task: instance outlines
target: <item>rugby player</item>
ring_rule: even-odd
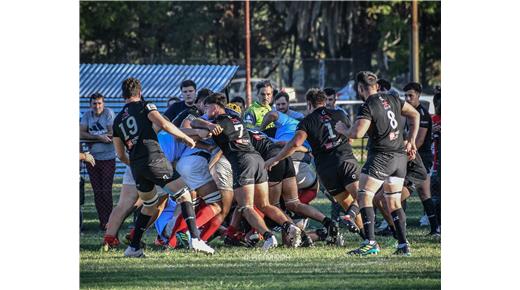
[[[273,220],[282,226],[287,233],[294,246],[298,246],[300,243],[301,230],[294,225],[289,220],[281,210],[269,204],[268,196],[267,173],[263,167],[263,160],[259,153],[255,151],[251,144],[249,135],[244,125],[240,119],[226,114],[224,102],[218,100],[224,95],[216,93],[206,98],[204,102],[206,106],[206,113],[209,119],[214,119],[214,125],[207,127],[213,135],[213,138],[229,162],[231,166],[233,174],[233,180],[234,196],[239,206],[238,211],[244,216],[251,226],[263,234],[265,241],[263,247],[264,251],[277,246],[277,241],[274,235],[268,229],[265,223],[253,208],[254,203],[263,212]]]
[[[143,200],[143,207],[136,221],[134,234],[131,243],[125,251],[125,256],[132,257],[144,257],[144,252],[140,245],[140,241],[144,232],[152,217],[157,213],[159,204],[166,200],[166,196],[159,197],[154,185],[158,185],[178,201],[182,207],[183,215],[187,219],[194,216],[193,207],[191,203],[191,197],[186,189],[180,182],[176,182],[171,164],[164,155],[157,140],[157,135],[152,125],[154,125],[175,136],[190,147],[195,147],[195,141],[161,116],[154,104],[141,100],[141,82],[134,78],[127,78],[122,85],[123,96],[126,104],[116,118],[114,122],[114,143],[117,155],[122,162],[130,166],[132,174],[135,179],[139,197]],[[189,229],[193,236],[189,243],[194,249],[210,253],[215,251],[199,239],[194,220]],[[129,153],[129,157],[126,156],[125,147]]]
[[[269,171],[279,162],[294,153],[308,139],[316,162],[317,173],[321,181],[327,190],[342,207],[346,209],[352,219],[344,222],[349,223],[350,228],[356,227],[353,221],[356,217],[358,213],[358,205],[354,202],[358,187],[359,167],[358,163],[353,154],[351,146],[348,139],[338,134],[334,128],[336,123],[341,121],[348,123],[347,117],[341,110],[331,110],[325,107],[326,101],[326,96],[323,91],[316,89],[311,89],[306,93],[307,109],[310,113],[298,124],[296,132],[294,136],[277,155],[271,158],[265,162],[265,166]]]
[[[416,146],[421,157],[428,174],[425,182],[418,188],[418,192],[430,224],[430,231],[429,235],[435,236],[439,235],[438,223],[435,206],[431,196],[430,184],[431,184],[430,174],[433,163],[433,157],[431,148],[432,144],[432,119],[428,111],[420,103],[419,99],[422,91],[422,87],[419,83],[411,82],[404,87],[406,102],[413,106],[420,113],[420,122],[419,131],[416,140]]]
[[[276,110],[276,111],[284,113],[293,118],[299,121],[303,119],[304,115],[301,113],[290,109],[289,106],[289,96],[286,92],[282,91],[275,95],[274,102]]]
[[[380,248],[375,239],[374,228],[374,222],[375,218],[373,206],[373,196],[383,184],[385,199],[394,222],[399,243],[395,254],[402,255],[410,255],[410,249],[406,239],[406,216],[401,206],[401,193],[406,173],[407,153],[410,159],[415,159],[416,149],[415,143],[419,125],[419,113],[409,104],[394,96],[378,92],[377,76],[373,73],[363,70],[356,75],[356,87],[359,95],[365,102],[360,108],[354,125],[349,129],[345,123],[336,123],[336,132],[353,139],[362,138],[367,132],[369,137],[367,161],[362,169],[359,185],[358,200],[363,221],[366,239],[359,248],[348,252],[349,255],[363,255],[376,254],[380,252]],[[403,132],[404,126],[401,115],[407,118],[411,127],[406,146],[403,139]]]

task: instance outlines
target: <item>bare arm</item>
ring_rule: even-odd
[[[161,116],[161,114],[157,111],[155,110],[150,112],[147,116],[152,123],[161,129],[167,132],[180,140],[185,143],[192,148],[195,146],[195,141],[187,135],[174,125]]]
[[[120,160],[122,162],[127,165],[130,165],[130,162],[125,150],[125,148],[122,140],[118,137],[114,137],[113,139],[115,151],[117,156]]]
[[[88,132],[88,126],[86,125],[80,125],[80,138],[86,140],[90,140],[107,143],[111,143],[112,142],[110,138],[105,134],[101,135],[93,135]],[[109,132],[111,136],[112,134],[112,128],[110,125],[110,129]]]
[[[307,137],[307,133],[306,132],[301,130],[297,130],[294,137],[290,140],[278,154],[274,157],[270,159],[265,162],[265,168],[269,170],[279,162],[279,161],[284,159],[293,154],[298,148],[302,146]]]
[[[192,120],[190,125],[191,125],[192,128],[201,128],[209,130],[213,135],[219,135],[223,130],[223,128],[219,125],[214,124],[208,121],[204,120],[200,118],[195,118],[197,119]]]
[[[222,157],[223,153],[220,149],[215,155],[208,165],[208,168],[211,170],[212,167],[218,162],[221,157]]]
[[[425,138],[427,134],[428,129],[426,128],[422,128],[420,127],[417,135],[416,142],[416,147],[419,148],[424,144]]]
[[[273,122],[277,121],[279,117],[278,114],[278,112],[274,111],[272,111],[268,113],[264,116],[260,129],[261,131],[265,130],[268,125]]]
[[[419,113],[414,107],[407,103],[405,103],[402,109],[402,115],[406,117],[407,117],[408,122],[410,129],[409,128],[408,141],[415,144],[418,142],[416,142],[419,130],[420,119],[420,115]],[[423,140],[424,142],[424,138],[423,136]]]

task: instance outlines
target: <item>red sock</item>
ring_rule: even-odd
[[[173,229],[171,233],[170,232],[170,236],[168,244],[171,247],[175,247],[177,243],[177,241],[175,233],[177,233],[178,230],[177,229],[181,226],[182,222],[185,226],[186,224],[182,216],[183,215],[179,215],[177,219]]]
[[[210,220],[216,215],[213,208],[201,202],[199,209],[196,214],[196,224],[197,228],[199,228],[205,224]],[[188,228],[187,224],[186,224],[183,219],[183,223],[180,226],[175,232],[181,231],[185,232]]]
[[[301,189],[303,190],[299,190],[299,196],[298,196],[301,203],[308,204],[317,196],[317,189]]]
[[[220,215],[216,215],[206,224],[204,229],[201,232],[200,236],[202,240],[207,241],[219,228],[222,223],[223,219]]]
[[[264,213],[255,206],[254,207],[255,211],[259,214],[262,219],[264,219],[265,215]]]
[[[236,232],[236,228],[234,226],[230,225],[227,227],[226,236],[231,237],[233,237]]]

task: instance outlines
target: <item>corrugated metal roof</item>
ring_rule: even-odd
[[[222,91],[231,80],[237,71],[238,66],[218,65],[167,65],[161,64],[157,65],[117,64],[80,64],[80,97],[87,97],[96,91],[102,94],[107,98],[117,98],[121,97],[121,84],[123,80],[129,77],[133,77],[138,78],[141,82],[143,89],[142,93],[144,97],[153,97],[157,98],[164,97],[181,96],[180,85],[181,81],[187,79],[191,79],[197,84],[197,88],[208,88],[214,91]]]

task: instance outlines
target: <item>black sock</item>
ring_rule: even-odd
[[[407,207],[407,200],[403,200],[401,203],[401,204],[403,211],[405,211],[406,213]]]
[[[391,214],[395,226],[396,234],[399,244],[403,244],[406,243],[406,216],[402,208],[393,211]]]
[[[326,226],[327,230],[332,223],[332,219],[328,218],[330,217],[325,217],[321,222],[324,226],[325,228]]]
[[[441,205],[440,200],[436,206],[436,214],[438,222],[439,227],[441,224]]]
[[[375,216],[373,207],[365,207],[360,209],[360,211],[362,218],[364,229],[365,234],[365,238],[369,240],[370,241],[374,241],[375,239],[374,228],[374,224]]]
[[[435,213],[435,207],[432,199],[431,198],[425,199],[427,200],[422,201],[424,209],[428,217],[431,229],[431,231],[436,231],[438,226],[437,219],[437,217]]]
[[[191,237],[199,239],[200,235],[196,225],[195,214],[195,212],[192,203],[188,201],[184,201],[186,202],[181,202],[181,206],[182,216],[184,218],[189,230]]]
[[[264,240],[266,240],[273,236],[273,234],[271,232],[267,231],[263,234]]]
[[[290,222],[284,222],[282,225],[282,230],[285,232],[287,232],[291,224]]]
[[[359,209],[358,205],[357,205],[353,203],[353,204],[350,205],[347,211],[347,213],[351,218],[353,221],[359,213],[360,209]],[[375,212],[374,213],[375,215]]]
[[[360,237],[364,240],[366,239],[366,236],[364,232],[364,229],[360,229],[359,233]]]
[[[136,220],[135,225],[134,234],[131,242],[130,245],[131,246],[136,249],[136,250],[140,248],[140,242],[143,234],[146,230],[147,225],[151,217],[142,213],[139,213]]]

